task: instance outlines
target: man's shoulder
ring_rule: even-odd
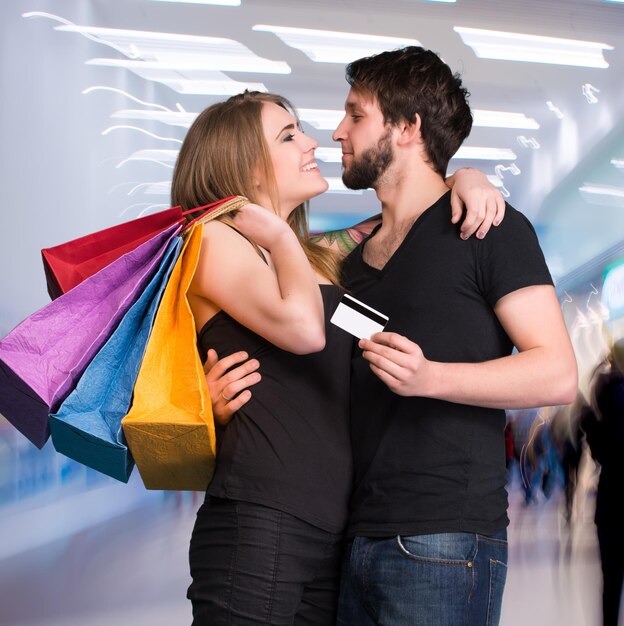
[[[502,226],[508,228],[527,227],[533,231],[535,230],[531,222],[521,210],[517,209],[506,201],[505,206],[505,216],[499,226],[492,229],[493,230],[498,229]]]

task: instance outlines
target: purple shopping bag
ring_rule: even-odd
[[[0,413],[38,447],[42,447],[50,435],[48,414],[57,411],[62,402],[75,386],[83,371],[112,333],[123,316],[137,299],[156,271],[169,242],[180,231],[180,224],[174,224],[131,251],[125,254],[68,292],[33,314],[22,322],[0,341]]]

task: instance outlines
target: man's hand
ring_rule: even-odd
[[[452,215],[452,223],[458,223],[463,214],[465,205],[466,215],[461,227],[461,239],[467,239],[476,232],[479,239],[484,238],[492,225],[498,226],[504,218],[505,210],[505,202],[503,196],[481,171],[473,168],[461,168],[445,181],[452,187],[451,199]]]
[[[260,363],[254,359],[248,360],[248,354],[244,352],[238,352],[219,360],[215,350],[209,349],[204,367],[205,376],[212,402],[213,415],[217,423],[224,426],[230,421],[234,413],[240,409],[253,396],[248,388],[261,380],[261,376],[257,370]],[[233,367],[240,363],[239,367]],[[234,368],[228,372],[229,368]]]
[[[388,332],[381,332],[374,335],[369,339],[361,339],[358,345],[363,351],[363,357],[369,362],[371,369],[390,390],[401,396],[426,396],[432,373],[431,362],[425,358],[421,349],[418,345],[405,337],[396,333]]]

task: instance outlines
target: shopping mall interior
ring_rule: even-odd
[[[469,88],[474,120],[471,134],[450,162],[449,174],[461,167],[480,168],[508,202],[531,220],[543,249],[579,365],[579,396],[591,404],[593,372],[603,363],[613,342],[624,337],[624,0],[610,0],[220,0],[15,0],[0,4],[0,146],[4,208],[0,213],[0,252],[0,338],[49,301],[40,250],[169,207],[171,176],[179,147],[193,119],[204,108],[246,88],[283,94],[296,104],[304,131],[318,139],[317,160],[330,190],[309,203],[311,231],[342,229],[380,211],[374,191],[351,191],[341,183],[341,151],[331,134],[342,115],[347,88],[343,68],[352,59],[405,45],[420,45],[438,52]],[[40,450],[0,416],[0,623],[9,626],[175,626],[190,623],[188,541],[203,493],[146,490],[136,469],[126,485],[56,452],[50,441]],[[594,514],[599,467],[578,431],[577,408],[542,407],[509,413],[509,567],[501,624],[505,626],[599,626],[601,622],[601,573]],[[572,485],[565,449],[572,440],[576,457]]]

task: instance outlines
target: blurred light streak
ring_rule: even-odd
[[[174,138],[164,137],[157,135],[145,129],[139,127],[128,125],[116,125],[108,128],[100,133],[105,136],[114,130],[125,130],[125,129],[138,131],[158,140],[175,142],[176,143],[183,144],[182,140]]]
[[[624,207],[624,188],[613,186],[586,183],[582,186],[578,188],[581,194],[586,201],[592,204],[615,206],[619,206]]]
[[[168,2],[172,3],[189,4],[215,5],[220,6],[228,6],[237,7],[241,5],[241,0],[150,0],[153,1]]]
[[[127,195],[134,195],[140,191],[147,195],[169,195],[171,191],[171,181],[163,181],[159,182],[150,182],[140,183],[136,185],[129,191]]]
[[[595,104],[599,101],[595,94],[600,93],[599,89],[588,83],[587,83],[582,86],[582,92],[586,99],[589,104]]]
[[[551,111],[555,114],[558,119],[563,119],[564,115],[559,108],[555,106],[552,102],[553,101],[547,101],[546,103],[550,111]]]
[[[135,152],[129,157],[120,162],[115,168],[119,168],[131,161],[147,161],[157,163],[170,168],[173,168],[178,155],[178,150],[143,149]]]
[[[533,150],[541,149],[540,143],[533,137],[528,138],[523,135],[517,137],[518,144],[525,148],[529,148]]]
[[[188,129],[198,114],[194,112],[178,111],[156,111],[133,109],[122,109],[111,114],[111,118],[122,119],[126,119],[155,121],[170,125]]]
[[[101,85],[97,85],[84,89],[81,94],[88,94],[94,91],[110,91],[124,96],[138,103],[148,107],[158,108],[159,109],[166,112],[170,112],[171,110],[164,106],[157,103],[153,103],[144,101],[134,96],[123,90],[113,87]]]

